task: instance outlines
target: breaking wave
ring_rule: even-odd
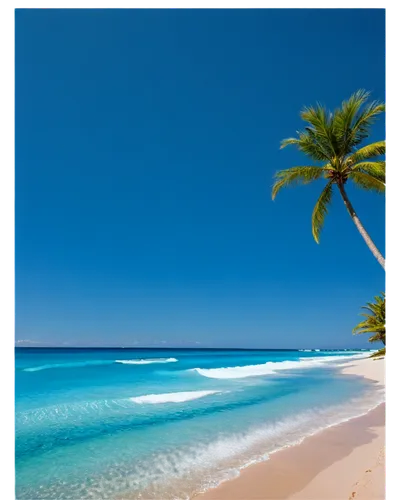
[[[364,358],[366,354],[359,354],[352,356],[331,356],[309,357],[300,358],[299,360],[293,361],[267,362],[263,364],[241,366],[207,369],[197,368],[191,369],[200,375],[208,378],[221,379],[235,379],[256,376],[272,375],[280,371],[286,370],[297,369],[312,368],[324,365],[334,365],[337,361],[341,361]]]
[[[124,364],[142,365],[144,364],[163,363],[167,363],[176,362],[179,360],[175,358],[156,358],[152,359],[150,358],[148,359],[142,359],[122,360],[117,360],[114,362]]]
[[[171,393],[159,394],[153,394],[130,398],[130,400],[136,403],[141,404],[147,403],[148,404],[175,403],[179,403],[193,400],[201,398],[210,395],[218,393],[220,391],[213,391],[207,390],[205,391],[192,391]]]

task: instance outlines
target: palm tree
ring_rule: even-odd
[[[337,186],[347,209],[353,221],[372,253],[384,269],[386,261],[368,234],[357,215],[347,195],[345,188],[347,181],[351,180],[360,188],[381,193],[385,193],[385,162],[377,158],[385,153],[385,140],[360,147],[361,142],[368,137],[369,130],[377,115],[383,112],[385,108],[384,104],[374,101],[366,105],[369,93],[360,89],[332,113],[319,104],[315,107],[305,107],[300,116],[307,124],[304,131],[297,132],[298,137],[284,140],[281,144],[281,149],[289,145],[294,145],[319,165],[305,166],[298,166],[277,172],[272,190],[272,200],[281,189],[292,184],[307,184],[318,179],[326,179],[327,183],[317,201],[312,214],[312,233],[315,240],[319,244],[320,235],[333,193],[333,185]]]
[[[366,318],[358,324],[353,330],[353,334],[370,333],[374,334],[369,338],[369,342],[382,342],[386,346],[385,312],[386,302],[385,293],[381,293],[381,296],[374,296],[375,302],[368,303],[362,308],[369,312],[360,314]],[[372,355],[374,357],[385,354],[385,347]]]

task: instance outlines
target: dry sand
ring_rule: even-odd
[[[251,466],[243,470],[240,476],[198,496],[199,500],[275,500],[282,499],[305,500],[380,500],[385,498],[385,405],[382,404],[365,415],[327,429],[306,439],[301,444],[273,453],[268,461]],[[343,373],[363,376],[379,384],[384,386],[385,368],[384,360],[363,359],[355,361],[343,369]]]

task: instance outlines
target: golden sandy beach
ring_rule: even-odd
[[[300,444],[272,454],[268,461],[251,466],[243,470],[240,476],[198,496],[203,500],[275,500],[279,499],[308,500],[380,500],[385,498],[385,405],[382,404],[365,415],[325,430],[306,439]],[[384,360],[363,359],[355,361],[349,366],[343,369],[343,373],[363,376],[381,385],[385,384],[385,365]]]

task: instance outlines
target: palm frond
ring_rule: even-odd
[[[386,352],[386,347],[385,347],[375,352],[372,354],[371,354],[370,358],[379,358],[385,356]]]
[[[327,157],[335,156],[337,154],[336,147],[336,139],[332,129],[332,114],[329,114],[323,106],[318,105],[315,107],[305,107],[301,113],[301,117],[304,121],[308,122],[311,126],[306,127],[306,132],[310,135],[312,139],[322,146]]]
[[[365,309],[372,312],[372,313],[377,314],[377,312],[383,311],[384,313],[385,309],[385,293],[381,291],[381,295],[378,295],[374,297],[375,302],[368,302],[367,305],[362,307],[362,309]]]
[[[341,108],[335,111],[333,118],[333,128],[340,144],[341,148],[341,155],[345,155],[349,153],[351,149],[350,141],[353,122],[357,114],[368,98],[370,93],[362,89],[360,89],[351,95],[349,99],[342,102]]]
[[[376,333],[369,338],[369,342],[373,343],[375,342],[382,341],[383,332],[379,331],[377,331]]]
[[[273,186],[272,191],[272,199],[274,199],[279,191],[284,187],[286,187],[292,184],[307,184],[311,182],[324,176],[326,172],[323,167],[307,166],[299,166],[288,169],[279,171],[274,175],[276,180]]]
[[[385,293],[381,293],[381,296],[374,296],[375,302],[370,302],[361,309],[367,310],[370,313],[362,313],[365,319],[353,328],[353,334],[361,334],[365,333],[374,334],[369,338],[369,342],[381,342],[386,343],[385,309],[386,305]]]
[[[385,192],[385,183],[381,180],[370,175],[359,171],[351,171],[348,177],[359,187],[366,190],[371,191],[371,190],[381,194]]]
[[[370,320],[366,320],[366,321],[359,323],[356,328],[353,329],[353,333],[355,334],[372,333],[379,336],[379,338],[372,340],[371,339],[376,336],[374,336],[369,339],[369,341],[373,342],[374,341],[381,340],[380,336],[381,337],[383,333],[383,331],[379,329],[379,332],[377,324],[370,324]]]
[[[366,309],[364,310],[368,311],[373,314],[376,314],[377,308],[379,307],[380,301],[376,300],[376,305],[372,302],[367,302],[367,305],[361,307],[361,309]],[[364,314],[363,312],[362,316],[369,316],[369,314]],[[376,299],[376,297],[374,298]]]
[[[348,157],[346,163],[350,165],[359,162],[380,156],[385,154],[386,150],[386,145],[385,141],[380,141],[370,144],[359,149]]]
[[[349,139],[349,143],[351,147],[357,146],[361,142],[369,135],[369,130],[378,115],[385,111],[385,105],[377,101],[373,101],[373,102],[363,109],[355,119]]]
[[[361,325],[366,322],[368,322],[365,324],[372,325],[372,324],[375,326],[379,325],[384,326],[385,310],[384,306],[376,304],[376,307],[366,308],[368,307],[364,307],[361,309],[365,309],[369,310],[369,313],[361,313],[360,315],[367,319],[363,321],[358,325]]]
[[[324,222],[325,218],[328,212],[328,207],[331,202],[332,198],[333,190],[333,183],[331,180],[325,187],[317,201],[312,214],[312,233],[314,238],[317,243],[319,243],[320,232],[321,232]]]
[[[286,139],[281,142],[281,150],[288,145],[294,145],[302,152],[308,156],[312,159],[316,161],[330,161],[331,156],[328,151],[325,150],[325,145],[314,136],[312,132],[308,131],[304,131],[302,132],[298,132],[298,138],[290,138]]]
[[[356,164],[351,167],[351,171],[356,172],[360,172],[365,173],[385,183],[385,161],[371,162],[365,161],[367,162],[361,162]]]
[[[297,144],[301,141],[297,138],[288,138],[281,141],[280,149],[282,149],[289,145],[299,145]]]

